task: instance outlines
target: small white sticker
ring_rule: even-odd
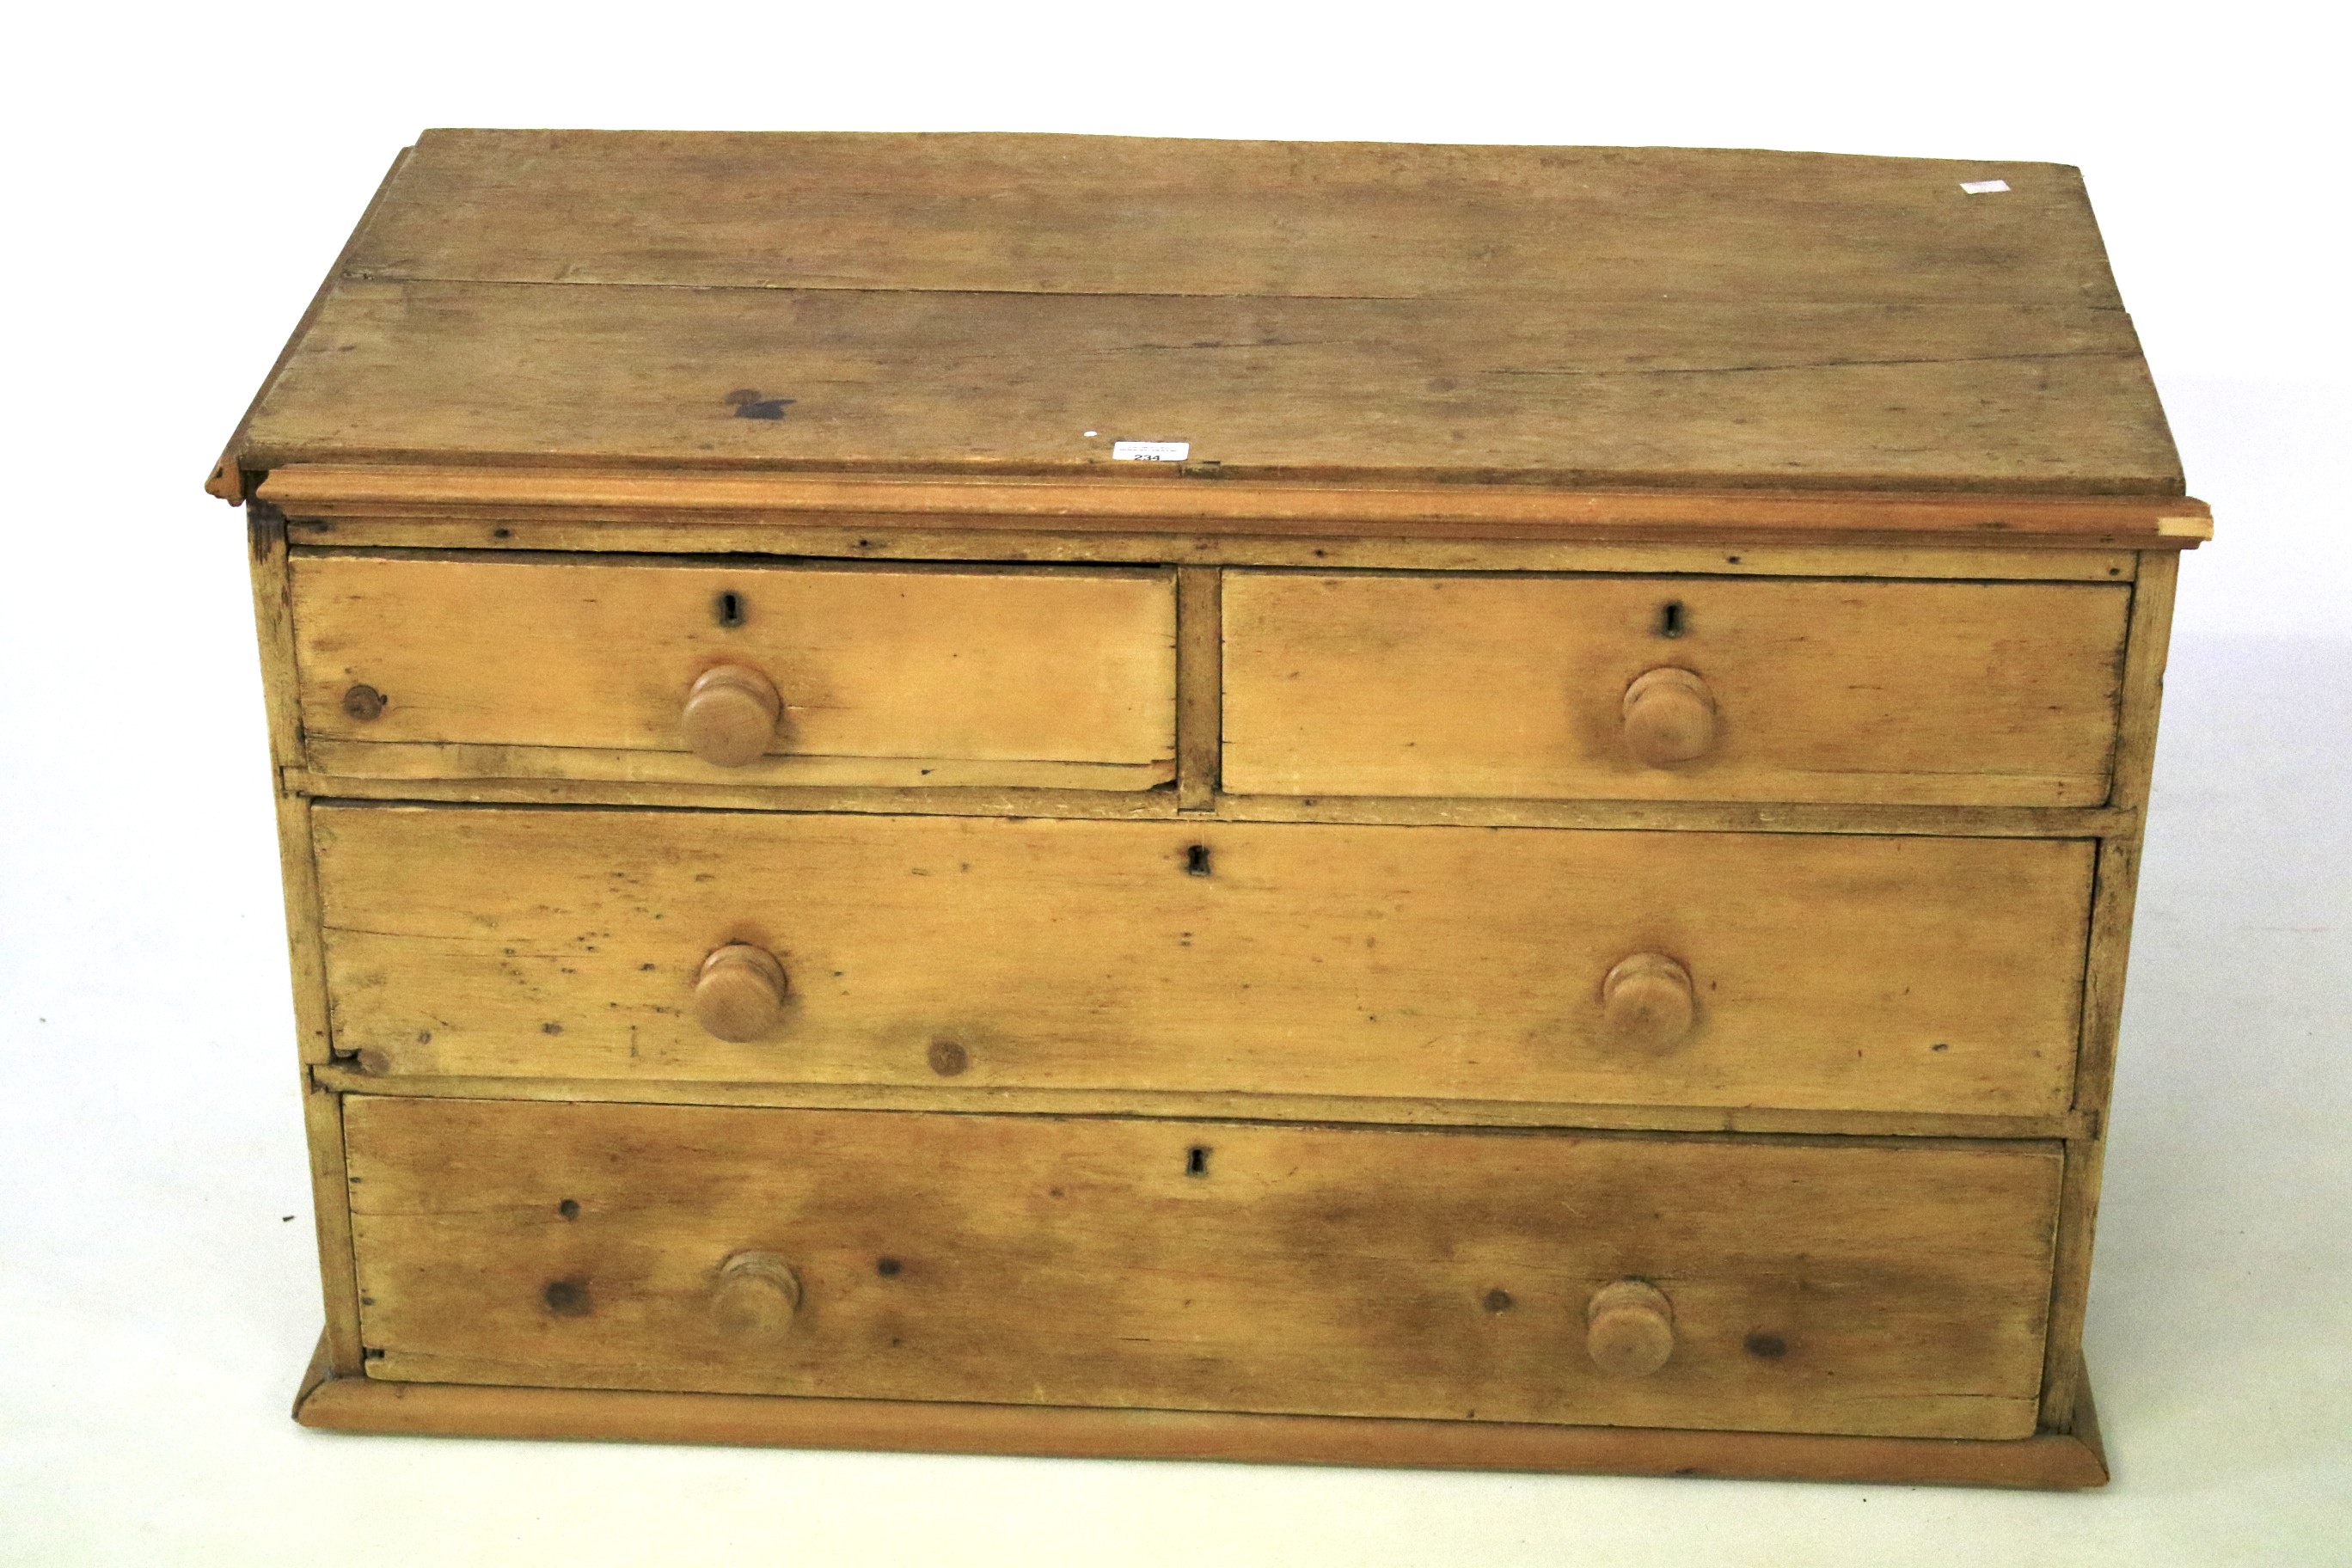
[[[1963,192],[1971,195],[2009,192],[2011,188],[2004,180],[1996,179],[1984,181],[1959,182],[1959,187]]]
[[[1115,460],[1138,461],[1183,462],[1189,458],[1190,442],[1169,441],[1119,440],[1113,443],[1112,456]]]

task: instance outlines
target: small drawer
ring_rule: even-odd
[[[320,805],[312,811],[335,1047],[380,1075],[919,1085],[931,1089],[1178,1092],[2043,1115],[2063,1111],[2072,1094],[2093,856],[2087,841],[1879,837]]]
[[[312,767],[324,773],[373,778],[541,778],[710,784],[1150,788],[1173,777],[1174,592],[1168,572],[840,568],[627,558],[375,554],[300,551],[290,564],[301,721]]]
[[[2055,1146],[1475,1133],[1170,1121],[352,1097],[344,1105],[362,1324],[371,1377],[404,1381],[1989,1438],[2023,1437],[2034,1429],[2062,1162]]]
[[[1223,787],[1237,794],[1759,801],[2071,806],[2100,805],[2107,796],[2130,588],[2104,584],[1657,578],[1518,578],[1236,572],[1224,583]]]

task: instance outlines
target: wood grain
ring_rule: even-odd
[[[2179,468],[2074,170],[1765,153],[1128,141],[1118,139],[433,132],[404,163],[239,440],[232,466],[250,469],[353,456],[908,468],[1089,469],[1119,436],[1189,440],[1195,457],[1241,472],[1595,476],[1615,482],[1689,483],[1711,478],[2178,494]],[[1996,166],[2011,187],[1996,200],[1968,197],[1959,180]]]
[[[2107,797],[2129,590],[2095,585],[1748,581],[1676,577],[1549,580],[1234,572],[1225,585],[1225,782],[1237,794],[1723,799],[2044,805],[2096,805]],[[1623,700],[1631,683],[1660,665],[1698,671],[1714,695],[1716,741],[1702,758],[1670,767],[1647,766],[1627,749]]]
[[[1209,567],[1185,567],[1178,570],[1177,745],[1178,754],[1177,791],[1179,809],[1189,814],[1213,810],[1219,789],[1222,755],[1222,573]]]
[[[552,1106],[358,1097],[348,1103],[369,1370],[375,1378],[1043,1404],[2015,1438],[2032,1432],[2060,1160],[2045,1145],[1811,1144],[634,1106]],[[1675,1298],[1675,1358],[1645,1378],[1609,1378],[1585,1354],[1584,1303],[1600,1286],[1626,1277],[1653,1280]],[[753,1351],[714,1331],[706,1303],[722,1261],[749,1248],[787,1260],[803,1292],[790,1337]]]
[[[331,291],[247,426],[241,467],[397,460],[1073,474],[1110,471],[1114,438],[1176,439],[1238,478],[1538,479],[1555,483],[1692,485],[1774,481],[1832,488],[2179,495],[2179,466],[2128,319],[2116,310],[2071,306],[1832,304],[1533,296],[1503,311],[1486,300],[1172,297],[973,292],[593,288],[501,283],[344,281]],[[745,389],[791,405],[775,418],[742,418],[728,395]]]
[[[594,285],[1331,297],[1503,296],[1609,289],[1693,299],[2119,305],[2078,171],[2050,163],[1975,163],[1747,151],[1257,142],[1006,134],[741,133],[428,130],[346,266],[352,279],[462,279]],[[2001,177],[2013,188],[1995,202],[1966,195],[1959,180]]]
[[[2057,840],[1552,832],[1170,822],[1098,822],[319,805],[316,808],[337,1046],[382,1073],[858,1083],[934,1083],[929,1048],[944,1038],[967,1052],[966,1085],[2035,1114],[2062,1110],[2072,1090],[2091,849]],[[713,1042],[686,1015],[694,974],[710,949],[731,940],[766,947],[794,978],[784,1026],[756,1046]],[[1662,1057],[1607,1045],[1601,993],[1611,967],[1645,951],[1674,955],[1694,977],[1700,1018],[1686,1040]]]
[[[561,560],[302,553],[292,565],[303,725],[314,767],[373,776],[574,776],[719,782],[917,784],[946,763],[939,784],[1150,787],[1173,776],[1175,611],[1172,574],[797,567],[757,561],[711,564],[605,556]],[[688,752],[681,712],[696,678],[718,665],[745,665],[781,689],[784,708],[769,758],[725,767]],[[376,717],[355,717],[343,700],[354,681],[385,696]],[[729,594],[740,624],[725,625],[716,605]]]

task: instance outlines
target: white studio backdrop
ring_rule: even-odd
[[[2352,739],[2352,549],[2337,470],[2352,421],[2341,41],[2317,7],[2111,5],[846,5],[425,4],[47,9],[8,23],[5,428],[16,432],[0,574],[0,1563],[675,1563],[720,1552],[880,1563],[2334,1563],[2352,1555],[2351,1069],[2352,837],[2340,811]],[[2080,164],[2198,494],[2214,504],[2220,533],[2184,570],[2088,1336],[2117,1483],[2093,1496],[339,1438],[293,1429],[283,1409],[319,1322],[265,759],[238,519],[197,485],[395,152],[426,125],[1032,131],[1264,138],[1736,146]]]

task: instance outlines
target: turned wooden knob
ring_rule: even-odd
[[[1664,766],[1696,760],[1712,749],[1716,737],[1716,703],[1706,682],[1693,670],[1664,666],[1640,674],[1626,689],[1622,703],[1623,737],[1628,749],[1638,760],[1650,766]]]
[[[695,1012],[698,1022],[711,1036],[731,1042],[753,1041],[772,1031],[782,1019],[788,985],[785,972],[777,959],[760,947],[740,942],[721,946],[705,957],[695,987]]]
[[[1593,1363],[1610,1375],[1632,1377],[1648,1376],[1662,1368],[1672,1355],[1675,1342],[1672,1305],[1663,1292],[1642,1280],[1623,1279],[1604,1286],[1592,1296],[1587,1307],[1587,1349]]]
[[[781,1257],[769,1252],[745,1251],[731,1255],[721,1264],[710,1293],[709,1309],[712,1321],[721,1333],[734,1339],[772,1341],[785,1335],[802,1301],[802,1287],[796,1273]]]
[[[714,667],[697,678],[690,688],[682,710],[681,723],[688,749],[703,760],[720,766],[741,766],[760,759],[772,743],[782,710],[782,700],[773,683],[755,668],[731,664]]]
[[[1688,1036],[1696,1016],[1694,990],[1688,972],[1679,962],[1664,954],[1644,951],[1623,959],[1610,970],[1602,984],[1603,1032],[1611,1044],[1657,1054],[1672,1049]]]

